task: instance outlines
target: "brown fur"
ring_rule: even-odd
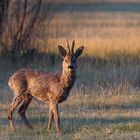
[[[25,112],[33,97],[34,97],[44,102],[49,102],[50,105],[49,116],[48,130],[52,129],[51,128],[52,120],[54,116],[57,132],[60,132],[59,116],[58,109],[58,103],[62,103],[63,102],[68,98],[69,94],[70,91],[73,86],[76,79],[76,59],[82,54],[83,48],[83,47],[78,48],[74,54],[73,48],[74,49],[74,41],[72,47],[72,49],[70,53],[69,43],[68,46],[69,52],[67,53],[65,49],[63,47],[59,46],[59,52],[63,57],[64,58],[63,65],[63,69],[62,73],[57,74],[55,73],[48,73],[34,70],[30,69],[21,69],[19,70],[9,78],[9,83],[8,81],[9,86],[13,92],[14,94],[14,98],[12,102],[9,106],[7,111],[8,115],[8,118],[10,122],[10,127],[14,130],[14,126],[12,120],[12,114],[18,105],[22,103],[22,104],[19,109],[19,113],[21,117],[24,121],[28,128],[32,128],[27,119],[25,115]]]

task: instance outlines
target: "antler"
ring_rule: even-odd
[[[75,40],[73,40],[72,45],[71,51],[73,55],[74,52],[75,42]]]
[[[66,39],[68,51],[69,55],[70,53],[70,49],[68,40]]]

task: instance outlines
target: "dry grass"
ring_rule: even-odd
[[[50,30],[46,32],[50,37],[48,41],[47,39],[48,46],[50,46],[50,51],[56,51],[58,50],[53,48],[55,47],[56,48],[58,44],[61,44],[65,46],[65,39],[67,38],[71,40],[76,39],[76,46],[83,45],[85,46],[85,54],[86,56],[103,58],[103,59],[107,59],[114,56],[120,57],[123,56],[130,57],[128,56],[136,57],[140,58],[140,45],[139,47],[140,30],[139,25],[140,15],[136,13],[124,13],[122,14],[121,12],[111,13],[96,12],[94,13],[90,12],[78,13],[79,12],[67,13],[69,12],[64,13],[62,12],[57,15],[51,23],[50,26]],[[39,43],[43,46],[47,43],[45,41],[43,43],[41,39]],[[46,47],[43,47],[41,51],[48,51],[43,49]]]

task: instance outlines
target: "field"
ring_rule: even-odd
[[[130,139],[138,140],[140,136],[140,14],[137,7],[139,7],[140,3],[127,4],[127,8],[116,6],[115,10],[113,10],[112,5],[104,5],[105,9],[99,6],[96,10],[89,10],[85,5],[85,11],[75,9],[69,10],[64,9],[57,12],[54,16],[49,25],[43,38],[38,38],[38,54],[36,54],[34,58],[27,62],[26,64],[22,61],[0,56],[0,134],[0,140],[16,140],[20,139],[25,140],[35,139],[33,140],[59,139],[88,140],[92,139],[99,140],[107,139],[114,140],[132,140]],[[23,122],[19,116],[17,109],[14,113],[14,120],[16,128],[16,132],[11,132],[8,127],[8,122],[6,114],[6,109],[13,97],[7,84],[8,78],[10,75],[18,69],[24,67],[28,67],[40,70],[57,72],[61,71],[61,64],[62,60],[58,53],[57,46],[60,45],[66,46],[66,37],[71,42],[74,38],[76,42],[76,47],[85,46],[84,54],[78,59],[77,79],[76,83],[67,101],[59,105],[60,109],[60,116],[62,135],[58,137],[54,125],[51,133],[47,133],[48,111],[48,105],[35,100],[33,100],[27,112],[28,119],[34,127],[34,131],[30,131],[24,126]]]

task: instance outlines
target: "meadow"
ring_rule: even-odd
[[[50,22],[49,27],[44,35],[38,39],[38,54],[35,55],[33,59],[29,60],[26,64],[20,60],[11,59],[8,56],[4,58],[0,55],[0,134],[0,140],[15,140],[22,139],[28,140],[32,139],[36,140],[38,139],[43,140],[50,139],[91,140],[89,139],[101,140],[105,139],[116,140],[129,140],[133,139],[138,140],[140,136],[140,13],[132,11],[101,11],[96,11],[83,11],[85,12],[77,11],[59,11]],[[39,70],[58,72],[61,71],[61,66],[62,60],[58,53],[57,46],[60,45],[66,46],[66,37],[71,42],[74,38],[76,42],[76,47],[85,46],[84,54],[78,59],[77,79],[76,83],[67,101],[60,105],[60,116],[62,135],[58,137],[54,125],[51,133],[47,133],[48,111],[48,105],[35,100],[33,100],[27,112],[28,119],[34,127],[34,131],[27,130],[18,114],[17,109],[14,113],[14,120],[16,128],[16,132],[11,132],[8,127],[8,122],[6,114],[6,108],[11,101],[13,96],[7,84],[8,78],[10,75],[18,69],[24,67],[28,67]]]

